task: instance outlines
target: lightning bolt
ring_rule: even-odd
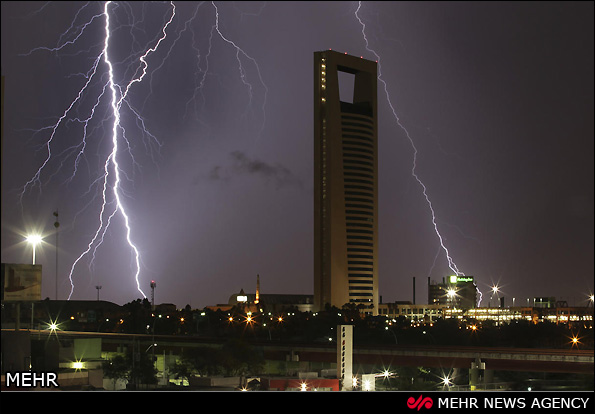
[[[128,142],[125,138],[125,131],[121,124],[121,107],[133,85],[142,81],[146,74],[148,65],[146,59],[149,54],[154,53],[167,35],[166,31],[176,15],[175,5],[171,1],[172,10],[171,17],[163,27],[161,36],[154,47],[148,49],[139,59],[140,64],[133,77],[124,90],[115,82],[113,64],[109,56],[109,46],[111,34],[109,8],[112,1],[104,3],[105,29],[105,38],[104,47],[100,56],[108,67],[109,80],[108,85],[111,92],[111,108],[114,118],[111,134],[112,138],[112,150],[105,162],[104,169],[103,192],[102,190],[103,201],[100,214],[100,224],[87,248],[73,263],[69,277],[71,289],[68,299],[70,299],[74,291],[73,273],[79,261],[89,253],[93,245],[100,239],[94,250],[103,242],[103,237],[108,229],[112,219],[118,212],[122,215],[126,232],[126,241],[134,253],[135,269],[134,278],[139,292],[146,298],[146,296],[140,286],[139,276],[140,272],[140,252],[132,240],[131,234],[130,219],[121,198],[121,171],[118,159],[119,145],[122,139]],[[108,203],[107,199],[108,183],[110,174],[114,174],[113,195],[115,202],[115,208],[108,218],[106,225],[103,218]]]
[[[177,34],[169,33],[173,39],[160,64],[156,65],[149,71],[149,57],[164,45],[172,24],[177,15],[176,6],[173,1],[167,2],[168,9],[160,26],[160,33],[137,52],[133,51],[122,61],[116,62],[112,56],[116,54],[113,50],[118,40],[112,35],[128,25],[133,44],[137,47],[140,43],[136,35],[141,28],[136,25],[146,19],[135,19],[129,5],[106,0],[99,11],[88,14],[91,3],[86,3],[77,10],[69,27],[59,37],[57,44],[53,47],[39,46],[19,56],[28,56],[34,53],[64,53],[83,39],[83,35],[104,22],[101,36],[102,42],[92,47],[98,49],[86,72],[74,74],[84,78],[82,85],[55,123],[33,131],[37,133],[50,132],[42,147],[45,151],[44,159],[32,178],[23,186],[20,196],[21,207],[26,193],[36,187],[43,188],[42,174],[56,158],[60,159],[58,171],[62,169],[67,158],[73,157],[72,174],[64,183],[69,184],[77,174],[81,162],[85,159],[88,142],[94,130],[90,122],[102,115],[100,108],[106,112],[106,116],[96,128],[109,124],[107,135],[109,139],[108,155],[102,159],[100,171],[91,181],[87,195],[97,188],[95,197],[101,199],[97,226],[85,248],[72,264],[68,277],[70,284],[69,301],[75,291],[75,273],[84,258],[89,258],[89,271],[95,262],[96,254],[116,216],[122,217],[126,242],[131,251],[133,264],[133,277],[138,291],[146,299],[140,283],[141,261],[139,249],[133,239],[133,231],[129,212],[124,202],[126,192],[123,186],[124,180],[133,181],[123,164],[122,156],[126,156],[133,166],[138,167],[123,122],[124,111],[130,112],[144,138],[150,138],[150,144],[144,143],[150,149],[163,146],[146,127],[144,119],[130,101],[130,96],[139,84],[148,82],[147,89],[149,93],[145,100],[152,94],[152,75],[162,67],[183,33],[190,29],[193,37],[192,47],[198,52],[194,39],[194,31],[190,25],[197,17],[198,9],[207,2],[200,2],[191,16],[183,24],[183,28]],[[249,81],[244,61],[251,61],[264,91],[262,108],[263,120],[260,132],[264,129],[266,96],[268,90],[262,78],[257,61],[247,53],[234,41],[223,35],[219,25],[219,10],[215,2],[210,2],[214,11],[209,39],[209,49],[206,58],[207,66],[200,81],[200,89],[204,84],[208,69],[208,61],[213,37],[215,33],[228,45],[233,47],[238,64],[239,76],[248,93],[248,107],[252,106],[254,85]],[[54,149],[60,130],[72,122],[82,125],[80,142],[57,153]],[[87,114],[82,116],[78,114],[86,98],[99,83],[99,91],[89,106]],[[123,23],[121,17],[115,13],[118,8],[126,13],[129,21]],[[125,65],[124,75],[117,74],[116,64]],[[77,23],[84,11],[90,16],[83,23]],[[118,75],[129,79],[118,81]],[[32,13],[40,13],[45,6]],[[48,180],[57,175],[57,170]]]
[[[382,78],[381,59],[375,50],[371,49],[366,34],[366,25],[359,16],[359,12],[361,8],[362,2],[358,1],[358,6],[355,12],[355,16],[362,28],[362,35],[365,41],[365,46],[366,50],[374,55],[378,64],[378,80],[382,83],[388,104],[397,123],[397,124],[404,133],[410,143],[413,150],[413,161],[411,170],[411,174],[422,188],[422,192],[430,211],[433,226],[441,247],[444,252],[447,259],[449,268],[458,276],[465,275],[458,268],[455,262],[451,256],[437,225],[436,216],[432,203],[428,195],[426,186],[417,174],[417,162],[418,150],[407,128],[403,125],[391,100],[386,81]],[[481,292],[477,289],[480,295],[479,304],[482,296]]]
[[[262,126],[259,135],[262,134],[266,120],[265,108],[268,89],[262,78],[259,66],[256,60],[250,56],[234,42],[226,38],[221,32],[219,26],[219,11],[214,1],[212,4],[215,9],[216,18],[215,23],[215,29],[221,38],[236,49],[236,56],[239,71],[242,82],[246,85],[249,91],[249,97],[250,97],[248,106],[251,105],[253,97],[253,86],[246,79],[246,72],[239,55],[242,55],[253,63],[256,69],[259,79],[265,90],[262,107],[263,119]]]

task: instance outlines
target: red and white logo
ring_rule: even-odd
[[[418,411],[422,408],[426,408],[428,409],[432,407],[433,405],[433,400],[429,397],[425,397],[424,399],[423,395],[420,395],[419,398],[415,399],[414,397],[409,397],[407,401],[407,404],[408,408],[413,409],[417,409]]]

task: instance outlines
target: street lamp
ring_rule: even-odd
[[[499,307],[498,303],[499,297],[499,288],[497,285],[493,285],[492,287],[491,285],[491,293],[492,291],[490,298],[490,308],[491,306],[491,301],[495,294],[496,296],[496,307]]]
[[[391,330],[390,330],[388,326],[384,328],[386,329],[385,330],[391,333],[393,336],[395,340],[395,344],[398,345],[398,342],[396,334]]]
[[[569,339],[571,339],[570,344],[571,342],[571,348],[577,347],[577,349],[579,348],[579,344],[581,344],[580,339],[582,339],[575,335],[574,335]]]
[[[32,245],[32,264],[35,265],[35,261],[36,245],[41,243],[43,238],[39,235],[29,235],[25,238],[27,242]]]
[[[441,377],[441,381],[443,389],[451,390],[450,389],[450,387],[453,385],[452,380],[450,377],[450,374],[448,374]]]

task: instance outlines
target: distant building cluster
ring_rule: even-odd
[[[593,306],[570,306],[564,301],[558,301],[553,297],[535,297],[525,305],[506,307],[503,298],[497,298],[493,307],[488,299],[487,306],[476,306],[477,290],[473,277],[452,276],[441,283],[432,282],[428,283],[428,304],[415,304],[410,301],[382,302],[378,304],[378,316],[396,319],[402,317],[412,324],[431,324],[440,319],[453,319],[468,321],[492,321],[498,324],[519,320],[523,320],[535,323],[550,322],[558,324],[581,323],[592,326],[593,320]],[[231,295],[227,304],[221,304],[207,307],[212,310],[230,311],[234,309],[253,313],[262,312],[264,308],[268,312],[280,312],[290,310],[302,312],[317,312],[313,295],[285,294],[261,294],[260,289],[260,279],[257,275],[257,288],[255,293],[245,293],[243,289],[239,292]]]
[[[558,303],[559,306],[546,308],[537,306],[509,307],[481,307],[466,309],[439,304],[420,304],[416,305],[409,302],[380,303],[379,311],[380,315],[395,319],[404,316],[411,324],[426,324],[433,323],[440,319],[448,319],[452,318],[469,322],[478,321],[476,322],[493,321],[498,324],[519,320],[529,321],[534,323],[545,322],[550,322],[558,324],[581,323],[592,327],[593,321],[593,307],[574,307]]]

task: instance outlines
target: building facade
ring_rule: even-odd
[[[436,305],[441,305],[454,308],[467,309],[475,308],[477,304],[477,287],[472,276],[449,276],[447,280],[443,279],[442,283],[429,282],[428,287],[428,303]]]
[[[379,306],[379,315],[385,316],[388,318],[394,318],[403,317],[414,323],[433,323],[442,318],[445,306],[437,304],[413,304],[409,302],[394,302],[392,303],[381,303]]]
[[[360,307],[363,313],[378,315],[378,171],[377,118],[377,62],[329,50],[314,53],[314,250],[314,295],[315,305],[320,311],[327,305],[342,307],[347,304]],[[352,77],[351,85],[345,85],[339,81],[346,74]],[[340,93],[343,85],[353,93],[342,99]]]

